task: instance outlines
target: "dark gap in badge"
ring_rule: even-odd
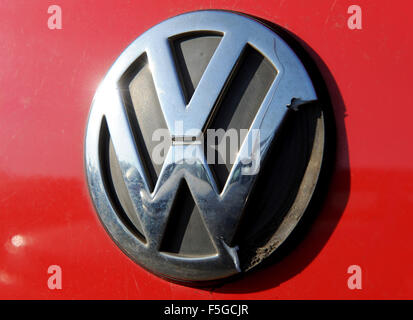
[[[159,101],[153,79],[148,62],[147,55],[143,54],[128,68],[119,81],[119,86],[135,142],[143,163],[147,178],[150,191],[153,191],[163,165],[163,161],[153,161],[152,156],[155,147],[161,143],[165,146],[161,160],[164,160],[171,145],[171,140]],[[165,129],[164,131],[167,135],[162,142],[153,139],[154,130]]]
[[[216,250],[212,242],[204,223],[199,210],[193,198],[186,181],[182,180],[178,189],[177,194],[170,212],[166,229],[160,247],[160,251],[173,254],[180,255],[186,257],[194,257],[207,256],[216,254]]]
[[[119,164],[111,141],[106,119],[103,117],[99,141],[99,158],[101,165],[101,174],[105,189],[109,199],[116,213],[122,222],[128,229],[133,234],[142,242],[146,244],[146,239],[144,235],[142,226],[134,211],[130,197],[123,179]]]
[[[267,59],[258,51],[251,46],[247,45],[235,66],[233,71],[215,106],[208,123],[204,129],[204,135],[206,136],[205,151],[211,169],[215,177],[219,191],[222,191],[230,173],[235,159],[246,136],[242,131],[249,130],[258,111],[277,75],[277,71],[271,62]],[[235,148],[231,132],[234,133],[234,129],[238,138]],[[221,151],[219,151],[219,146],[220,142],[226,145],[221,145]],[[209,146],[211,139],[213,144]],[[214,133],[218,133],[214,136],[211,135]]]

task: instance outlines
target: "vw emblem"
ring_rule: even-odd
[[[109,70],[96,92],[89,115],[85,141],[85,165],[90,193],[98,215],[107,232],[124,253],[141,266],[159,276],[184,283],[204,283],[224,279],[252,269],[277,250],[295,228],[306,210],[315,190],[322,165],[325,138],[323,112],[317,102],[318,98],[315,87],[301,60],[283,38],[263,23],[241,14],[219,11],[200,11],[181,15],[162,22],[138,37],[120,56]],[[212,139],[230,147],[223,155],[205,141],[211,131],[224,133],[224,138]],[[223,161],[227,154],[231,161]]]

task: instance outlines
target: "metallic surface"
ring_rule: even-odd
[[[215,280],[231,276],[241,271],[236,248],[230,246],[257,174],[243,174],[250,169],[252,158],[265,159],[266,153],[271,142],[288,111],[287,106],[296,98],[306,101],[316,100],[317,96],[304,66],[292,50],[279,36],[263,25],[249,18],[232,13],[219,11],[199,11],[178,16],[163,22],[152,28],[136,39],[118,58],[99,87],[92,104],[85,141],[85,162],[91,195],[101,219],[111,236],[122,250],[141,265],[157,274],[181,281],[202,281]],[[219,191],[200,144],[173,145],[169,150],[153,191],[150,188],[142,160],[136,147],[121,95],[122,89],[119,82],[129,67],[143,55],[147,55],[163,115],[172,137],[191,138],[204,128],[235,65],[247,44],[259,50],[274,66],[278,73],[269,89],[242,145],[222,191]],[[183,256],[168,254],[160,250],[163,235],[174,200],[182,178],[187,182],[217,253],[206,256]],[[170,39],[179,35],[199,31],[224,34],[187,106],[181,87],[170,44]],[[134,212],[141,224],[145,241],[136,236],[126,227],[113,206],[102,176],[102,162],[98,157],[103,120],[105,119],[127,190],[134,208]],[[252,129],[260,130],[259,141],[253,141]],[[289,232],[283,232],[280,243],[288,236]],[[298,219],[289,227],[291,232]],[[176,126],[180,120],[183,127]]]
[[[407,94],[411,91],[411,75],[413,70],[410,16],[411,4],[379,1],[357,1],[363,10],[363,30],[347,29],[347,8],[353,2],[316,0],[226,1],[131,1],[120,4],[116,1],[59,1],[63,14],[63,30],[48,30],[47,25],[49,0],[29,1],[0,1],[1,40],[0,65],[0,298],[68,299],[72,298],[197,299],[368,299],[413,298],[413,250],[411,245],[413,160],[411,120],[413,113]],[[142,269],[122,253],[106,233],[94,210],[84,174],[83,145],[85,130],[90,104],[100,81],[124,48],[147,29],[168,18],[184,12],[212,8],[240,11],[277,23],[300,38],[319,68],[331,94],[338,131],[336,167],[325,205],[304,241],[283,261],[240,280],[211,291],[186,287],[163,280]],[[60,264],[63,274],[62,290],[50,290],[47,286],[47,267]],[[347,268],[355,263],[363,269],[363,290],[349,290]]]

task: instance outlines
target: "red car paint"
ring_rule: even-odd
[[[0,298],[66,299],[70,298],[141,299],[369,299],[413,298],[413,252],[411,239],[413,196],[413,172],[411,78],[413,72],[410,11],[413,5],[399,2],[376,1],[232,0],[117,1],[67,0],[6,1],[0,0]],[[124,48],[148,28],[168,18],[185,12],[209,8],[235,10],[268,20],[285,28],[301,39],[311,50],[311,54],[320,68],[332,96],[338,135],[336,166],[325,205],[308,234],[295,251],[279,263],[213,290],[191,288],[165,281],[140,268],[121,252],[107,234],[99,221],[88,192],[83,161],[83,146],[86,122],[91,102],[99,82]],[[357,3],[362,9],[362,30],[349,30],[347,7]],[[362,290],[349,290],[347,268],[354,263],[362,268]],[[62,290],[50,290],[47,286],[49,265],[59,265],[62,270]],[[48,29],[48,7],[54,3],[62,8],[62,30]]]

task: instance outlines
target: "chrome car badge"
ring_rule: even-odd
[[[85,163],[89,188],[97,212],[106,230],[123,252],[140,265],[155,274],[172,280],[189,283],[221,280],[253,268],[277,249],[287,238],[300,220],[310,201],[321,169],[324,146],[324,121],[322,109],[314,103],[318,99],[315,88],[302,62],[288,44],[274,31],[262,23],[244,15],[221,11],[200,11],[181,15],[162,22],[138,37],[118,58],[98,88],[91,107],[85,141]],[[208,161],[208,153],[216,160],[216,148],[206,145],[205,138],[209,130],[220,130],[224,132],[231,130],[237,142],[231,163]]]

